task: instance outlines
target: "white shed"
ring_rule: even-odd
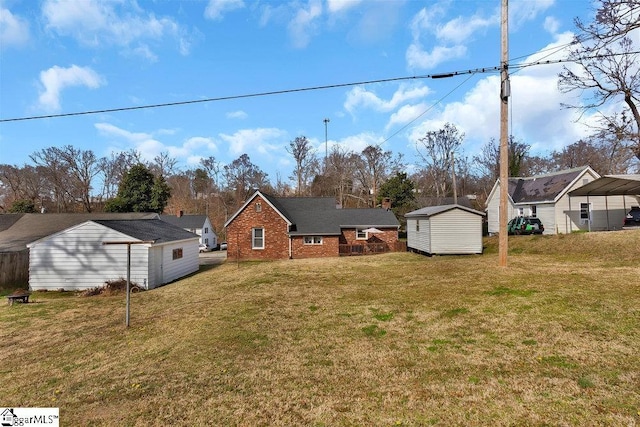
[[[198,253],[198,236],[158,219],[147,219],[143,220],[97,220],[87,221],[38,240],[27,245],[30,250],[29,269],[29,285],[32,290],[82,290],[102,286],[106,281],[127,278],[127,245],[104,245],[103,242],[144,242],[153,241],[153,243],[131,245],[131,281],[142,288],[151,289],[175,280],[198,270],[199,266]]]
[[[407,245],[409,250],[430,254],[469,254],[482,253],[483,248],[482,233],[482,221],[485,214],[467,207],[455,204],[426,207],[406,214],[407,224]]]

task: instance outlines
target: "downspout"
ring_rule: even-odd
[[[607,226],[607,230],[611,230],[610,225],[609,216],[608,201],[608,197],[609,196],[605,195],[605,206],[606,212]]]
[[[565,234],[567,230],[567,217],[569,222],[568,226],[569,230],[569,234],[572,233],[572,223],[570,215],[571,215],[571,197],[569,194],[569,213],[565,215]]]
[[[293,259],[292,252],[292,237],[293,236],[289,235],[289,259]]]
[[[588,218],[588,231],[591,232],[591,211],[591,207],[589,199],[589,195],[587,193],[587,200]]]

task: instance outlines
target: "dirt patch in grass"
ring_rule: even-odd
[[[50,298],[45,294],[38,296],[39,303],[0,307],[0,371],[4,380],[0,400],[7,406],[59,406],[63,425],[406,425],[634,425],[640,423],[640,355],[640,304],[639,267],[640,235],[625,232],[527,238],[513,242],[519,253],[510,255],[508,269],[498,267],[497,254],[463,257],[425,257],[408,253],[359,257],[235,264],[227,263],[157,290],[131,295],[131,328],[124,329],[124,294],[94,298]]]

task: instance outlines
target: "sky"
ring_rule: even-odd
[[[177,159],[179,169],[197,168],[200,159],[212,156],[224,166],[246,153],[272,180],[289,181],[295,162],[285,148],[298,136],[307,136],[321,158],[335,145],[358,153],[371,144],[404,156],[408,173],[421,167],[416,144],[425,134],[451,122],[464,134],[463,153],[471,159],[490,138],[499,139],[500,77],[496,71],[469,72],[500,65],[500,0],[465,1],[339,0],[265,1],[231,0],[188,1],[0,0],[0,120],[215,99],[220,100],[175,106],[32,120],[0,122],[0,163],[20,166],[31,163],[28,155],[47,147],[71,145],[104,157],[119,151],[138,150],[147,161],[164,152]],[[561,103],[576,103],[578,94],[561,94],[557,87],[557,76],[564,64],[533,66],[511,71],[510,134],[531,146],[531,154],[544,155],[575,142],[588,133],[589,112],[580,119],[576,111],[561,108]],[[564,58],[575,31],[574,17],[589,21],[594,12],[584,0],[510,0],[509,5],[509,63],[513,65]],[[431,79],[429,75],[461,72],[452,78]],[[321,86],[336,86],[323,89],[296,91]],[[275,95],[247,96],[279,91]]]

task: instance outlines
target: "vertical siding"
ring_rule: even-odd
[[[85,223],[40,242],[30,248],[29,283],[31,289],[45,289],[54,290],[62,288],[66,290],[83,290],[101,286],[108,280],[115,280],[127,277],[127,245],[101,245],[105,241],[128,241],[130,237],[95,223]],[[148,280],[148,270],[147,266],[148,248],[144,245],[131,245],[131,280],[141,286]]]
[[[500,190],[500,184],[496,185],[496,190],[493,194],[491,199],[487,201],[487,218],[488,232],[491,234],[495,234],[499,233],[499,224]],[[507,201],[508,213],[508,220],[516,216],[516,210],[513,204],[510,199]]]
[[[556,230],[558,225],[556,222],[555,209],[555,205],[552,203],[548,203],[544,204],[536,204],[537,210],[537,219],[538,217],[544,226],[544,230],[543,234],[547,235],[550,234],[556,234]]]
[[[419,251],[427,253],[431,253],[430,236],[430,222],[428,218],[424,217],[425,218],[407,218],[407,247]],[[420,220],[420,228],[417,232],[417,221]]]
[[[482,216],[459,209],[454,209],[430,217],[431,239],[431,253],[438,254],[465,254],[482,253]]]

